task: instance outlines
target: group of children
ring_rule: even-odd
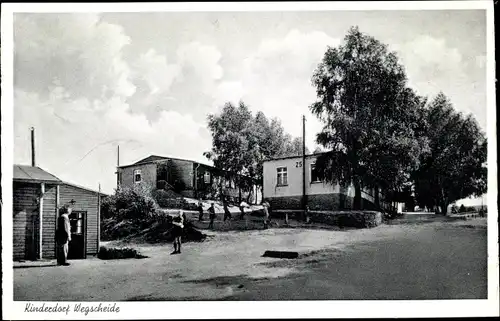
[[[180,210],[179,214],[172,219],[172,233],[174,237],[174,251],[170,254],[181,254],[181,245],[182,237],[186,220],[186,216],[184,212]],[[209,222],[208,229],[214,229],[214,221],[216,217],[214,203],[213,201],[208,209],[209,217]],[[270,204],[266,201],[262,202],[264,214],[264,228],[267,229],[269,225],[269,212]],[[230,220],[232,219],[232,215],[228,207],[228,203],[225,198],[223,201],[224,214],[223,221]],[[197,207],[199,214],[199,221],[203,220],[204,213],[203,204],[200,198]],[[239,206],[240,212],[240,219],[244,219],[245,212],[245,208],[250,206],[244,202],[241,202]]]
[[[215,211],[214,203],[213,201],[208,209],[209,217],[209,224],[208,228],[213,230],[214,226],[214,221],[216,216]],[[270,204],[266,201],[262,202],[264,214],[264,228],[267,228],[269,223],[269,212]],[[224,212],[223,221],[230,220],[232,219],[232,215],[228,207],[228,202],[225,198],[223,201],[223,206]],[[243,201],[239,204],[240,216],[240,220],[243,220],[245,216],[245,208],[249,207],[249,205]],[[197,207],[199,214],[199,221],[203,221],[204,212],[202,200],[200,199]]]

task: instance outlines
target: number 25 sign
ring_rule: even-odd
[[[296,166],[297,168],[302,167],[302,161],[298,161],[297,163],[296,161]]]

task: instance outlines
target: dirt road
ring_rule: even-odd
[[[185,244],[181,255],[170,255],[172,245],[134,246],[149,258],[111,261],[92,259],[73,261],[70,267],[27,268],[14,270],[14,300],[76,300],[93,301],[152,300],[245,300],[370,299],[422,299],[485,298],[487,294],[487,257],[486,228],[465,222],[412,225],[381,226],[373,229],[338,231],[295,229],[271,229],[263,231],[252,231],[216,233],[206,242]],[[301,252],[299,259],[287,260],[261,257],[265,250],[288,250]]]

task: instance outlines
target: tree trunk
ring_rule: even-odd
[[[376,209],[379,210],[380,210],[380,199],[378,186],[376,186],[375,189],[374,197],[375,205]]]
[[[361,186],[359,180],[356,178],[354,181],[355,192],[353,208],[355,210],[360,210],[361,208]]]
[[[441,214],[445,215],[446,217],[447,213],[447,209],[449,204],[445,201],[442,201],[440,204],[442,208],[441,209]]]

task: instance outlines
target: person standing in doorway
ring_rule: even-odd
[[[181,252],[181,244],[184,227],[184,224],[185,216],[182,210],[181,209],[178,216],[173,218],[172,225],[173,223],[173,230],[172,228],[174,239],[174,252],[170,253],[172,254],[180,254]]]
[[[210,222],[208,227],[209,229],[213,229],[214,227],[215,213],[214,203],[212,201],[210,208],[208,209]]]
[[[58,256],[57,254],[58,265],[68,266],[70,265],[67,261],[68,254],[69,248],[69,243],[71,240],[71,228],[69,216],[72,210],[70,207],[64,207],[60,209],[60,215],[58,219],[58,228],[56,233],[57,237],[58,249]]]

